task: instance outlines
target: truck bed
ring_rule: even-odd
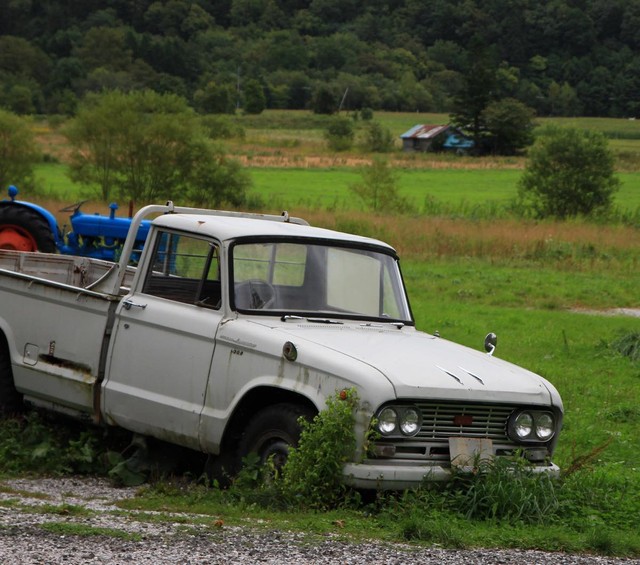
[[[90,288],[111,270],[113,263],[101,260],[52,254],[0,250],[0,328],[7,336],[15,387],[33,404],[90,417],[99,415],[99,389],[102,378],[101,370],[113,312],[127,288],[123,285],[119,296],[94,291]],[[125,284],[130,285],[135,269],[128,267]]]
[[[20,252],[4,250],[0,250],[0,272],[6,271],[10,274],[26,275],[40,279],[44,282],[48,281],[78,288],[90,290],[92,286],[110,271],[114,263],[102,260],[83,257],[33,252]],[[123,287],[129,287],[135,273],[135,268],[128,267]],[[123,288],[123,293],[127,289]]]

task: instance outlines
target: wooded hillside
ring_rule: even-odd
[[[371,109],[448,112],[454,107],[455,95],[471,81],[480,64],[490,71],[492,93],[498,98],[515,97],[536,110],[539,115],[636,116],[640,115],[640,0],[231,0],[85,0],[79,3],[62,0],[0,0],[0,105],[18,113],[72,113],[85,92],[113,88],[126,90],[146,88],[183,95],[201,112],[233,112],[237,107],[262,109],[255,93],[264,93],[264,106],[271,108]]]

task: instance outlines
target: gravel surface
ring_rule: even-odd
[[[262,528],[226,526],[215,517],[184,514],[162,514],[162,520],[153,521],[153,513],[138,514],[119,510],[116,501],[135,496],[136,488],[113,488],[107,481],[91,478],[64,478],[66,479],[8,480],[0,481],[0,561],[1,565],[52,564],[82,565],[95,563],[122,564],[222,564],[226,565],[247,564],[300,565],[304,564],[385,565],[459,564],[640,564],[640,560],[630,560],[529,551],[468,550],[460,551],[375,542],[348,543],[341,537],[330,535],[320,537],[285,531],[267,531]],[[71,527],[109,530],[103,535],[84,535],[71,533]],[[85,508],[87,512],[72,511],[71,506]]]

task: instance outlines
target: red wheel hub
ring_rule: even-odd
[[[0,249],[20,251],[37,251],[37,243],[30,233],[25,230],[24,229],[14,225],[4,225],[0,227]]]

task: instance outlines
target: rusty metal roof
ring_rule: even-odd
[[[434,125],[420,124],[413,127],[399,137],[403,139],[431,139],[451,127],[448,125]]]

